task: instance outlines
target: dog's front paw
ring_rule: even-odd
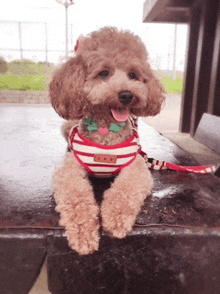
[[[76,225],[69,229],[66,229],[66,233],[69,245],[72,249],[76,251],[81,255],[85,255],[93,253],[94,251],[98,250],[99,246],[99,228],[94,219],[89,225],[88,223],[80,225]]]
[[[106,191],[105,196],[106,197],[102,204],[101,210],[102,216],[102,225],[104,230],[110,234],[108,235],[119,238],[123,238],[125,237],[127,233],[131,231],[133,226],[134,225],[137,213],[137,207],[136,209],[134,208],[135,204],[133,202],[133,206],[130,201],[126,200],[125,201],[121,201],[112,197],[110,189],[109,191]],[[118,190],[117,198],[119,197],[120,199],[120,193]],[[123,196],[121,194],[123,200]]]
[[[65,227],[66,231],[67,239],[70,247],[81,255],[84,255],[92,253],[98,249],[99,245],[99,219],[98,215],[99,209],[97,205],[90,204],[80,203],[73,205],[71,202],[67,203],[61,204],[57,205],[56,210],[61,213],[60,225]]]

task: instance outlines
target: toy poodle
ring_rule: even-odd
[[[138,143],[138,136],[133,119],[140,116],[154,116],[160,112],[162,104],[165,98],[163,88],[151,69],[148,61],[148,55],[144,45],[140,38],[128,31],[119,30],[111,27],[105,27],[80,39],[75,49],[75,57],[71,58],[55,72],[49,87],[49,92],[52,105],[58,114],[68,121],[63,125],[63,134],[69,145],[70,151],[66,155],[63,164],[55,170],[53,177],[53,190],[56,203],[56,209],[60,214],[60,224],[65,227],[69,246],[82,255],[91,253],[99,249],[99,228],[101,223],[104,230],[112,237],[123,238],[132,229],[137,215],[140,211],[145,199],[151,192],[153,181],[145,161],[140,154],[140,147]],[[88,176],[103,177],[114,177],[112,184],[103,194],[103,201],[99,207],[94,195],[93,188]]]

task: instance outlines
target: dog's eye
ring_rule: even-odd
[[[109,75],[109,71],[108,70],[104,70],[100,72],[99,75],[100,76],[104,78],[108,76]]]
[[[133,72],[130,72],[128,76],[129,76],[130,79],[134,79],[138,80],[138,79],[137,75]]]

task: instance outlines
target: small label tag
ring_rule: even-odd
[[[111,155],[99,154],[95,154],[94,156],[94,160],[95,162],[108,163],[116,163],[117,161],[117,156],[115,155]]]

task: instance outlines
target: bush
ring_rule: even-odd
[[[3,57],[0,57],[0,73],[3,74],[7,72],[8,68],[7,62],[5,61]]]
[[[20,75],[24,74],[27,75],[31,75],[38,76],[36,75],[42,76],[46,74],[46,62],[40,62],[36,63],[30,60],[23,60],[23,62],[20,61],[22,60],[16,60],[11,62],[7,65],[9,66],[8,70],[8,74],[11,75]],[[48,69],[47,71],[49,75],[54,69],[54,68],[53,64],[48,64]]]
[[[38,73],[37,71],[38,67],[36,63],[30,60],[24,59],[23,61],[19,60],[17,60],[10,62],[9,67],[9,73],[12,75],[19,75],[23,74],[32,75],[37,75]]]

